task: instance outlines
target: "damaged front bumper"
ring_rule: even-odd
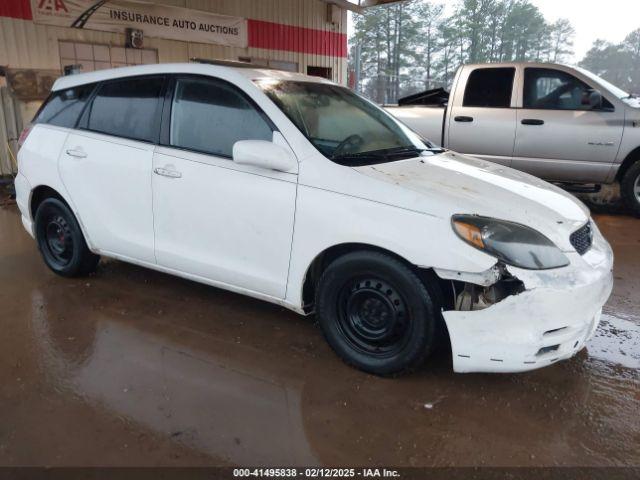
[[[451,342],[454,370],[459,373],[480,372],[519,372],[537,369],[574,356],[594,334],[599,324],[602,308],[611,293],[613,284],[612,270],[613,264],[613,254],[609,245],[600,233],[596,230],[592,248],[582,257],[577,252],[565,254],[571,259],[571,264],[563,268],[545,271],[533,271],[507,267],[508,273],[524,283],[524,291],[506,298],[487,308],[473,311],[443,311]]]

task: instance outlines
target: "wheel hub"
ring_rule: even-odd
[[[397,349],[401,344],[407,329],[408,318],[404,301],[394,288],[387,283],[373,278],[349,281],[343,289],[341,296],[340,326],[344,335],[354,347],[367,353],[379,355],[386,354]]]
[[[70,228],[65,220],[61,216],[57,216],[50,219],[46,225],[45,233],[46,237],[46,244],[51,254],[59,261],[68,261],[70,258],[72,250],[72,240]]]

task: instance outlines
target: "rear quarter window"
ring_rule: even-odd
[[[74,128],[87,102],[88,102],[95,87],[95,84],[89,84],[53,92],[41,108],[34,120],[34,123],[41,123],[70,128]]]
[[[88,113],[87,128],[93,131],[110,135],[150,142],[157,142],[159,135],[160,104],[165,78],[157,76],[153,77],[139,77],[122,79],[106,82],[99,87]]]

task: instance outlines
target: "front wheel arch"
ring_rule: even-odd
[[[338,257],[329,265],[320,278],[316,292],[316,317],[324,336],[335,352],[347,363],[367,372],[384,376],[394,375],[417,368],[439,342],[438,326],[443,318],[436,301],[414,268],[395,257],[382,252],[360,249]]]
[[[621,195],[628,209],[636,216],[640,217],[640,160],[638,160],[628,168],[621,179],[620,184]]]
[[[306,313],[310,313],[314,310],[315,294],[318,282],[322,274],[333,261],[342,256],[353,252],[362,251],[376,252],[385,254],[396,259],[415,272],[440,306],[445,306],[445,301],[442,293],[443,287],[450,288],[447,282],[439,278],[431,268],[423,268],[419,267],[403,257],[385,248],[370,244],[353,242],[338,244],[327,248],[318,254],[309,265],[305,274],[302,289],[302,308]]]
[[[637,162],[640,162],[640,146],[630,152],[623,161],[616,173],[615,180],[616,180],[621,182],[629,168]]]

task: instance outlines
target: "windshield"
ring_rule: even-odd
[[[577,71],[578,71],[589,78],[620,99],[628,99],[633,97],[630,94],[619,88],[595,74],[585,69],[579,67],[575,67]]]
[[[414,157],[425,151],[436,153],[441,151],[398,122],[380,108],[345,88],[336,85],[311,82],[268,80],[256,80],[257,84],[324,156],[338,163],[351,166],[367,165]]]

